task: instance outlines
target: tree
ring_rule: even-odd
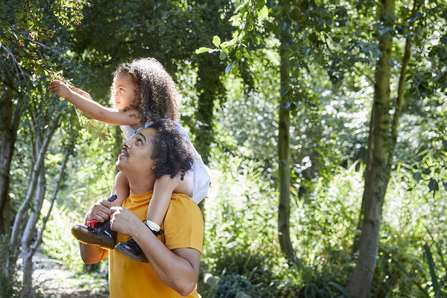
[[[334,85],[334,91],[343,85],[357,88],[358,76],[368,80],[375,89],[371,114],[364,196],[361,219],[362,233],[359,243],[361,247],[355,273],[348,287],[356,297],[364,297],[369,294],[379,242],[381,211],[394,161],[395,151],[398,146],[398,128],[404,99],[430,98],[434,93],[445,89],[445,56],[443,46],[430,46],[422,51],[429,60],[429,65],[440,65],[439,70],[434,72],[435,82],[430,82],[433,72],[417,68],[423,66],[420,55],[415,56],[418,66],[411,62],[411,52],[422,47],[423,42],[433,29],[433,22],[443,16],[444,3],[433,2],[421,11],[422,3],[417,1],[411,4],[412,10],[408,9],[408,3],[403,1],[397,4],[398,13],[394,12],[394,1],[385,1],[377,7],[371,1],[361,1],[353,5],[342,6],[326,1],[304,1],[297,4],[297,10],[280,2],[276,14],[271,14],[277,20],[281,20],[281,13],[290,14],[306,23],[306,30],[300,29],[292,32],[304,32],[301,38],[294,38],[289,52],[285,51],[281,52],[281,59],[287,59],[289,63],[296,61],[303,67],[323,67]],[[262,33],[265,27],[278,36],[283,47],[283,36],[271,26],[264,27],[254,20],[266,15],[262,1],[242,1],[234,20],[244,20],[234,34],[233,39],[221,45],[217,51],[232,52],[239,62],[242,56],[238,53],[251,50],[252,42],[263,38]],[[287,144],[287,133],[283,134],[288,113],[281,109],[279,132],[284,143],[279,145]],[[395,101],[390,94],[390,90],[395,81],[397,86],[397,94]],[[300,39],[309,39],[305,52]],[[283,30],[294,22],[280,22]],[[280,174],[280,183],[286,183],[287,175]],[[374,79],[369,75],[371,67],[375,74]],[[422,21],[425,16],[430,17],[430,22]],[[280,169],[284,163],[283,155],[280,159]],[[309,56],[312,63],[306,63],[305,57]],[[289,107],[294,108],[293,102],[289,102]],[[239,64],[232,62],[229,67]],[[280,211],[288,209],[280,206]],[[286,58],[292,53],[297,55]],[[281,88],[281,97],[285,90]],[[243,57],[249,59],[248,55]]]
[[[382,210],[394,160],[398,134],[399,120],[401,115],[407,77],[407,69],[410,62],[411,54],[414,49],[413,45],[418,43],[418,27],[416,21],[424,15],[421,10],[428,14],[431,7],[424,7],[424,3],[420,1],[414,1],[411,12],[401,6],[400,8],[404,12],[398,12],[398,16],[405,17],[405,21],[401,23],[397,21],[395,0],[384,0],[379,8],[378,18],[381,25],[376,28],[376,34],[378,38],[378,45],[379,55],[375,72],[374,85],[374,100],[371,115],[367,159],[367,167],[365,173],[365,187],[363,196],[360,221],[362,230],[358,245],[359,253],[355,269],[347,289],[356,297],[369,297],[371,284],[376,263],[376,257],[378,253],[380,228],[382,220]],[[398,22],[400,33],[405,37],[405,41],[398,79],[396,101],[391,101],[391,85],[393,72],[391,62],[397,58],[393,54],[393,41],[395,37],[392,29]],[[407,99],[411,93],[410,89],[406,95]]]
[[[22,250],[24,263],[23,297],[29,297],[33,295],[31,275],[32,271],[32,257],[39,246],[48,216],[43,221],[43,225],[37,240],[33,243],[32,238],[38,227],[37,222],[40,218],[42,203],[45,197],[46,182],[44,162],[48,147],[55,132],[61,125],[62,116],[68,105],[55,97],[50,100],[46,91],[46,76],[54,76],[56,72],[52,64],[59,59],[60,51],[51,49],[49,44],[56,30],[60,29],[58,21],[63,22],[65,29],[71,27],[80,23],[82,16],[79,11],[86,2],[82,0],[69,2],[43,3],[32,1],[10,1],[2,7],[0,38],[0,90],[5,91],[2,99],[1,121],[2,145],[0,176],[0,221],[2,241],[9,241],[5,254],[6,264],[2,264],[0,275],[3,283],[2,292],[9,292],[16,269],[16,261]],[[30,167],[29,183],[25,196],[11,201],[10,174],[13,155],[19,146],[23,148],[25,144],[16,142],[19,130],[23,134],[27,134],[32,147],[29,166],[24,162],[23,167]],[[54,191],[52,201],[56,198],[57,192],[64,170],[66,159],[71,153],[71,149],[67,149],[60,173],[60,178]],[[14,222],[10,236],[10,227],[11,217]],[[24,129],[23,125],[28,125],[30,129]],[[58,38],[63,38],[62,33]]]
[[[34,1],[10,1],[6,4],[1,6],[0,31],[0,48],[1,52],[0,69],[0,82],[3,90],[1,120],[2,145],[0,175],[0,227],[0,234],[9,234],[9,209],[10,203],[9,192],[9,180],[8,175],[14,150],[17,132],[21,118],[28,107],[28,103],[25,96],[26,92],[31,92],[29,80],[32,73],[39,75],[43,74],[52,75],[56,74],[53,64],[58,55],[51,55],[59,52],[50,47],[55,44],[50,42],[54,36],[57,25],[57,20],[68,29],[81,23],[82,17],[81,11],[86,2],[85,0],[77,0],[69,2],[56,2],[52,5],[39,3]],[[17,96],[20,100],[12,100]],[[50,12],[48,15],[42,12]]]

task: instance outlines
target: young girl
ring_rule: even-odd
[[[102,122],[114,125],[120,125],[126,139],[131,139],[137,130],[147,127],[155,120],[168,119],[179,122],[178,91],[176,84],[161,64],[155,58],[144,58],[121,64],[113,74],[114,78],[111,89],[112,93],[112,102],[116,105],[114,109],[104,107],[92,100],[89,94],[79,89],[71,90],[67,85],[60,81],[52,81],[49,89],[51,93],[59,95],[68,100],[87,115]],[[207,194],[210,182],[209,170],[203,163],[202,159],[191,143],[186,132],[177,122],[176,124],[178,131],[188,139],[191,149],[195,156],[193,170],[173,178],[167,175],[163,176],[155,182],[152,199],[148,207],[146,224],[156,235],[162,233],[160,227],[170,203],[171,196],[173,192],[183,193],[190,196],[197,205]],[[77,239],[88,244],[98,244],[104,248],[111,249],[115,246],[114,232],[109,229],[109,223],[98,223],[96,229],[94,221],[87,227],[80,225],[73,226],[72,233]],[[127,178],[119,172],[115,179],[115,184],[111,193],[116,195],[115,205],[120,206],[129,194],[129,186]],[[130,255],[126,254],[134,260],[147,261],[137,246]],[[116,248],[138,245],[130,239],[127,243],[119,243]]]

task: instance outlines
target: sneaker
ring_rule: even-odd
[[[116,251],[117,250],[126,256],[135,261],[140,261],[144,263],[148,263],[148,260],[142,251],[137,243],[130,236],[126,242],[119,242],[115,247]]]
[[[115,247],[115,248],[126,256],[135,261],[140,261],[144,263],[148,263],[148,261],[146,257],[137,243],[130,236],[126,242],[119,242]],[[163,233],[163,230],[160,229],[158,232],[153,230],[148,226],[148,227],[152,232],[155,236],[156,236]],[[142,221],[146,224],[146,220]]]
[[[102,223],[94,221],[88,222],[88,226],[81,224],[76,224],[71,230],[72,235],[79,241],[83,243],[88,244],[98,245],[104,249],[110,250],[114,249],[116,242],[117,232],[110,229],[110,217]]]

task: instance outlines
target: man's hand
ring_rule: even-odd
[[[73,91],[63,82],[58,80],[53,80],[50,85],[49,89],[50,93],[59,95],[65,99],[71,95]]]
[[[103,199],[100,200],[98,200],[90,210],[89,213],[86,217],[87,221],[97,220],[99,222],[104,222],[112,213],[111,208],[116,206],[107,200]]]
[[[131,211],[120,207],[114,207],[110,209],[112,213],[111,224],[111,229],[120,233],[126,235],[133,237],[133,233],[139,224],[143,224],[137,215]]]

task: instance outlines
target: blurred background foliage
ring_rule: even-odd
[[[71,225],[81,221],[94,202],[109,195],[116,171],[114,164],[122,142],[121,130],[100,123],[95,131],[81,126],[74,108],[61,98],[47,94],[48,81],[58,74],[90,93],[96,101],[108,106],[113,70],[119,63],[149,56],[157,58],[174,77],[182,93],[182,122],[212,172],[212,189],[202,205],[205,221],[205,238],[201,271],[221,277],[221,287],[213,288],[199,280],[198,291],[204,297],[233,297],[239,289],[255,297],[335,297],[345,293],[359,256],[354,243],[362,231],[359,222],[364,191],[371,116],[376,88],[374,83],[380,51],[378,36],[389,36],[393,40],[391,64],[391,116],[398,111],[395,107],[406,38],[412,37],[411,56],[404,79],[404,91],[396,147],[390,162],[391,171],[382,208],[378,252],[369,296],[374,297],[443,297],[447,295],[446,162],[447,155],[446,114],[447,8],[443,1],[396,1],[392,25],[388,26],[379,20],[385,1],[269,1],[257,0],[231,1],[74,1],[7,1],[0,5],[0,77],[2,150],[1,185],[1,250],[1,297],[28,296],[29,289],[15,278],[23,269],[13,264],[28,251],[25,239],[20,240],[28,231],[25,225],[38,211],[39,219],[32,233],[33,244],[28,246],[60,261],[77,275],[82,286],[107,291],[107,262],[85,266],[78,255],[78,244],[70,234]],[[280,108],[290,115],[288,153],[290,241],[297,261],[291,261],[281,248],[278,228],[280,192],[278,145],[281,117]],[[45,182],[33,187],[33,172],[43,173]],[[45,194],[39,210],[33,203],[40,188]],[[40,167],[37,161],[46,135],[49,139]],[[60,180],[59,173],[66,151],[70,154]],[[279,74],[290,62],[287,81]],[[107,131],[107,138],[98,138],[97,131]],[[13,242],[15,225],[18,233]]]

